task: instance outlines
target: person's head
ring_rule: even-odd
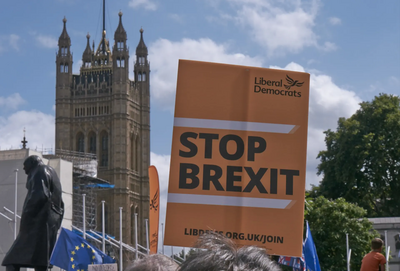
[[[384,243],[382,239],[378,238],[374,238],[371,242],[371,246],[372,250],[379,251],[383,250],[382,249],[383,243]]]
[[[177,270],[178,266],[178,264],[176,263],[170,258],[164,255],[158,254],[154,254],[152,255],[146,256],[143,258],[136,260],[129,266],[124,270],[127,271],[173,271]]]
[[[36,155],[32,155],[25,159],[25,160],[23,164],[24,167],[23,168],[26,174],[28,175],[32,170],[34,168],[38,165],[43,163],[40,157]]]
[[[196,245],[200,250],[190,255],[181,265],[179,271],[190,271],[194,270],[199,271],[220,271],[224,270],[229,271],[279,271],[281,270],[276,263],[271,260],[267,254],[265,249],[254,246],[250,246],[238,248],[233,241],[215,232],[211,232],[200,236]]]

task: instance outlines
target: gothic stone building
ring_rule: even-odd
[[[115,185],[114,189],[99,193],[98,202],[97,217],[101,218],[101,200],[105,200],[106,210],[106,232],[112,235],[119,237],[119,207],[123,207],[123,242],[134,244],[134,214],[138,212],[139,243],[145,246],[145,221],[148,217],[149,211],[149,194],[148,171],[150,160],[150,126],[149,63],[147,57],[148,51],[143,39],[143,29],[140,30],[140,41],[136,48],[136,58],[134,62],[134,80],[129,80],[129,50],[127,44],[127,34],[122,23],[122,13],[119,12],[119,24],[114,34],[114,45],[110,47],[104,27],[101,40],[98,45],[96,51],[94,41],[91,49],[89,33],[87,37],[87,44],[82,56],[82,65],[78,74],[72,74],[73,59],[71,49],[71,41],[66,29],[66,19],[63,20],[64,26],[58,41],[58,51],[56,59],[56,149],[92,153],[96,155],[98,163],[98,178],[106,180]],[[101,222],[99,218],[97,230],[101,231]]]

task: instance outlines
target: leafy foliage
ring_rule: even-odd
[[[334,200],[329,200],[323,197],[319,197],[314,199],[306,199],[305,220],[308,220],[309,224],[317,251],[321,267],[321,270],[328,271],[346,270],[346,232],[349,236],[349,246],[352,250],[351,257],[351,270],[360,270],[361,265],[361,261],[364,255],[370,251],[370,242],[375,237],[379,237],[379,233],[372,229],[372,223],[365,218],[366,211],[355,204],[349,203],[342,198]]]
[[[329,130],[325,132],[326,150],[319,153],[318,157],[321,161],[318,167],[318,174],[324,174],[319,189],[313,189],[314,196],[321,195],[330,199],[336,199],[342,197],[349,202],[355,203],[367,210],[367,216],[372,217],[400,216],[400,112],[400,98],[392,95],[381,94],[371,102],[364,102],[360,104],[361,108],[352,116],[348,119],[340,118],[338,122],[338,127],[336,132]]]

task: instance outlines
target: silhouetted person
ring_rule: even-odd
[[[196,246],[197,247],[202,249],[190,255],[182,264],[178,271],[261,271],[279,271],[281,270],[276,263],[271,260],[267,254],[265,249],[254,246],[250,246],[238,248],[233,241],[215,232],[209,233],[199,237]]]
[[[33,268],[38,271],[42,271],[47,269],[49,265],[49,259],[57,237],[57,232],[61,225],[64,211],[64,204],[62,200],[62,191],[61,184],[57,175],[53,168],[44,165],[40,157],[33,155],[27,158],[24,162],[24,172],[28,175],[27,180],[26,187],[28,191],[25,199],[21,216],[20,230],[16,239],[3,260],[2,265],[5,266],[7,271],[17,271],[22,267],[26,267]]]

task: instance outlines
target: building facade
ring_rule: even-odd
[[[384,217],[380,218],[368,218],[371,223],[373,224],[373,228],[379,232],[381,236],[381,239],[385,241],[386,251],[388,251],[388,247],[390,247],[390,252],[389,267],[390,271],[400,271],[400,217]]]
[[[101,39],[96,48],[94,40],[90,45],[90,34],[87,35],[86,48],[81,57],[82,63],[78,74],[73,74],[72,68],[73,58],[71,50],[71,41],[67,32],[66,19],[63,20],[63,30],[58,41],[58,49],[56,60],[56,150],[65,150],[95,154],[98,162],[98,177],[116,186],[112,189],[98,194],[98,212],[97,230],[101,230],[101,200],[105,201],[106,233],[119,237],[119,208],[122,207],[123,217],[122,234],[124,243],[135,244],[134,223],[135,214],[137,212],[139,229],[138,242],[145,245],[145,219],[148,219],[149,209],[149,194],[148,169],[150,162],[150,70],[148,57],[148,51],[143,39],[143,29],[140,30],[140,39],[136,49],[136,57],[133,68],[134,80],[129,80],[129,51],[127,43],[127,34],[122,23],[122,15],[120,11],[118,27],[114,33],[114,43],[111,47],[104,28]]]

